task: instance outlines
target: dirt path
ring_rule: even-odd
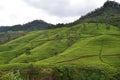
[[[113,54],[111,55],[101,55],[104,56],[120,56],[120,54]]]
[[[80,60],[78,59],[88,58],[95,57],[99,55],[89,55],[87,56],[80,56],[80,57],[68,60],[57,62],[58,63],[70,62]]]
[[[68,60],[58,62],[56,63],[60,63],[71,62],[76,61],[81,59],[88,58],[97,57],[99,55],[88,55],[86,56],[80,56],[80,57]],[[104,56],[120,56],[120,54],[114,54],[112,55],[101,55]]]

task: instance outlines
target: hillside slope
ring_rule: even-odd
[[[120,21],[120,3],[113,1],[108,1],[106,2],[105,2],[103,6],[100,8],[96,9],[93,11],[84,16],[83,16],[79,19],[76,21],[72,23],[74,24],[79,23],[82,22],[80,23],[85,22],[94,22],[103,23],[107,23],[113,25],[114,25],[120,28],[120,23],[119,25]]]
[[[45,30],[51,28],[52,28],[53,25],[49,23],[45,22],[41,20],[36,20],[29,22],[25,24],[21,25],[6,26],[0,26],[0,44],[3,44],[8,42],[19,37],[24,35],[31,31],[41,30]]]
[[[119,29],[120,25],[119,26],[120,20],[120,4],[113,1],[107,1],[104,5],[104,6],[90,13],[76,21],[70,24],[65,25],[63,24],[59,24],[60,28],[46,30],[34,31],[30,32],[23,36],[19,38],[13,40],[5,44],[0,45],[0,80],[15,80],[13,79],[22,80],[120,80],[120,27]]]
[[[82,23],[84,24],[79,24],[75,25],[72,27],[65,27],[56,29],[39,31],[30,32],[30,33],[24,36],[9,42],[5,44],[0,46],[0,64],[1,64],[0,68],[1,72],[3,70],[20,69],[22,68],[23,71],[27,69],[29,69],[30,64],[34,65],[34,69],[38,69],[42,67],[42,69],[50,70],[55,67],[56,67],[61,70],[63,70],[65,65],[67,69],[71,66],[72,66],[70,69],[76,66],[76,70],[78,68],[83,68],[83,69],[87,68],[91,70],[91,69],[104,70],[113,75],[115,75],[120,66],[120,48],[119,50],[120,44],[120,33],[119,29],[115,26],[110,25],[108,29],[106,24],[96,23]],[[50,76],[51,72],[48,74],[49,70],[48,72],[44,71],[43,72],[47,75],[43,75],[46,76]],[[79,78],[73,77],[75,78],[71,80],[79,80]],[[80,72],[78,72],[76,76],[80,76],[78,73]],[[61,80],[69,80],[65,78]],[[41,78],[44,78],[42,74]],[[60,75],[59,72],[58,75]]]

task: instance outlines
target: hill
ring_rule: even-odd
[[[7,26],[1,26],[0,29],[0,44],[3,44],[15,39],[26,34],[31,31],[39,30],[43,30],[48,29],[53,27],[54,25],[48,23],[41,20],[34,20],[34,21],[26,23],[26,24],[21,25]]]
[[[114,3],[118,4],[119,3],[109,1],[104,4],[103,8],[98,9],[100,10],[105,9],[101,14],[97,15],[95,14],[100,11],[96,11],[87,15],[75,22],[67,25],[61,24],[58,25],[62,28],[58,28],[46,30],[33,31],[26,34],[5,44],[0,45],[0,80],[52,80],[120,80],[120,48],[119,50],[120,44],[120,30],[118,26],[119,25],[113,25],[115,24],[113,17],[111,19],[112,22],[109,24],[107,20],[109,18],[103,19],[103,18],[105,12],[109,11],[114,8],[109,4],[107,3]],[[111,13],[110,13],[109,17],[113,14],[117,15],[118,10],[115,5],[115,9],[116,10]],[[119,16],[114,16],[120,20]],[[100,21],[102,18],[104,22]],[[110,8],[110,10],[106,9],[106,8]],[[97,23],[96,21],[95,19],[97,19]],[[116,23],[116,24],[120,21],[116,22]]]
[[[74,24],[79,23],[82,22],[80,23],[85,22],[95,22],[102,23],[106,23],[117,26],[118,27],[120,27],[120,23],[119,25],[120,21],[120,3],[118,3],[114,1],[108,1],[106,2],[105,2],[103,6],[100,8],[96,9],[93,11],[84,16],[83,16],[78,20],[73,23]]]
[[[0,32],[13,31],[30,31],[39,30],[48,29],[50,25],[51,26],[53,25],[51,24],[50,24],[41,20],[34,20],[34,21],[26,23],[26,24],[21,25],[7,26],[1,26],[0,28]]]
[[[79,80],[80,76],[82,76],[83,73],[83,78],[85,78],[85,76],[89,75],[89,78],[92,79],[92,76],[95,75],[100,77],[102,74],[101,72],[103,71],[103,78],[108,77],[108,79],[102,79],[104,80],[108,80],[111,78],[118,78],[118,73],[119,66],[120,62],[119,63],[120,57],[120,49],[119,51],[120,43],[120,33],[119,29],[115,26],[110,25],[110,29],[106,29],[106,24],[88,23],[84,23],[82,24],[78,24],[71,27],[65,27],[56,29],[37,31],[31,32],[24,36],[17,39],[11,41],[5,44],[0,46],[0,65],[1,63],[0,69],[3,73],[2,72],[3,76],[6,71],[12,72],[8,70],[20,70],[22,74],[30,76],[33,78],[34,75],[39,76],[40,79],[48,77],[56,78],[54,77],[57,76],[57,80],[60,78],[59,80],[69,80],[67,75],[67,73],[70,75],[74,75],[70,77],[72,78],[72,80]],[[35,69],[35,73],[39,70],[38,74],[32,73],[31,72],[32,76],[27,72],[32,69],[30,68]],[[74,74],[70,72],[64,73],[64,69],[67,70],[76,71],[75,74],[76,72],[75,76]],[[26,80],[27,77],[22,77]],[[60,77],[61,73],[62,75],[63,78]],[[98,28],[95,26],[98,25]],[[89,71],[89,73],[86,72]],[[55,75],[54,73],[55,70]],[[117,76],[117,77],[113,77],[116,76]]]

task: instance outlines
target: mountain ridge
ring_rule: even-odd
[[[48,26],[53,26],[53,24],[48,23],[42,20],[35,20],[30,22],[29,22],[22,25],[18,24],[19,25],[7,26],[1,26],[0,28],[0,32],[13,31],[28,31],[41,30],[47,29],[50,27]]]
[[[106,1],[102,7],[98,8],[93,11],[92,11],[84,16],[83,16],[74,22],[70,24],[73,24],[85,22],[93,22],[97,23],[97,22],[101,23],[105,23],[109,24],[114,25],[120,28],[120,23],[119,25],[120,21],[120,3],[113,1]]]

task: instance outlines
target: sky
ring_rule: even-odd
[[[43,20],[49,23],[55,24],[60,23],[67,23],[72,22],[76,20],[81,17],[81,16],[86,14],[91,11],[102,6],[106,0],[0,0],[0,26],[9,26],[19,24],[24,24],[31,21],[36,20]],[[120,2],[120,0],[115,0],[118,2]]]

